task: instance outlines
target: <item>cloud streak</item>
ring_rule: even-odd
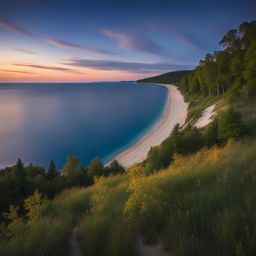
[[[166,53],[165,49],[153,41],[149,38],[142,36],[129,35],[127,34],[115,32],[111,30],[107,29],[105,29],[101,31],[104,35],[116,41],[118,46],[119,47],[125,49],[133,50],[141,52],[149,53],[159,55],[163,55]]]
[[[14,66],[27,67],[41,69],[51,70],[62,71],[73,71],[72,69],[60,67],[52,66],[39,65],[33,64],[17,63],[15,64],[14,65]]]
[[[16,51],[28,54],[38,54],[36,52],[21,48],[17,48]]]
[[[0,70],[0,72],[14,73],[27,74],[37,74],[39,73],[26,71],[14,70]]]
[[[171,63],[156,63],[158,62],[152,63],[130,62],[116,61],[96,60],[92,60],[82,59],[72,58],[74,59],[70,59],[67,63],[64,64],[79,67],[83,67],[95,69],[100,70],[115,70],[128,72],[141,73],[153,73],[170,71],[174,70],[178,70],[191,69],[195,67],[192,65],[187,65]]]
[[[61,40],[52,38],[45,38],[46,42],[48,42],[48,43],[61,48],[71,48],[75,49],[80,50],[97,53],[98,54],[105,54],[110,55],[108,54],[113,54],[113,52],[106,50],[93,47],[89,47],[74,43]]]
[[[209,42],[200,36],[194,33],[187,31],[183,32],[176,32],[177,37],[183,42],[187,44],[188,45],[192,46],[193,48],[198,49],[204,50],[209,48],[209,45],[212,45]]]
[[[55,66],[41,65],[26,63],[17,63],[13,64],[14,66],[25,67],[26,67],[38,69],[48,70],[59,71],[70,72],[72,73],[84,75],[85,73],[79,71],[71,68],[67,68]]]
[[[31,32],[27,30],[19,25],[14,23],[9,20],[5,19],[0,19],[0,27],[1,27],[9,31],[25,35],[26,36],[32,36]]]

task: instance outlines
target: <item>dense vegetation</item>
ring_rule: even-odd
[[[255,255],[255,248],[256,230],[255,221],[256,177],[255,141],[230,142],[223,148],[214,147],[209,149],[203,149],[195,154],[186,157],[176,154],[172,166],[152,175],[147,175],[141,166],[135,166],[125,175],[99,179],[95,185],[88,188],[70,189],[62,193],[50,202],[37,192],[25,201],[28,210],[26,218],[19,217],[13,208],[9,213],[10,224],[1,232],[0,247],[0,255],[69,255],[68,241],[73,226],[79,225],[79,239],[84,255],[92,256],[103,255],[136,255],[136,240],[138,235],[143,238],[146,242],[155,243],[160,239],[166,249],[175,255]]]
[[[155,83],[172,84],[176,84],[186,75],[190,74],[193,71],[186,70],[182,70],[184,71],[178,71],[168,72],[168,73],[153,77],[143,79],[136,81],[138,82],[151,83]]]
[[[208,55],[193,72],[189,73],[178,83],[181,91],[190,103],[186,127],[176,126],[169,137],[159,146],[152,148],[145,162],[130,167],[127,172],[116,162],[105,168],[96,157],[88,167],[81,166],[76,157],[70,157],[61,171],[58,173],[52,160],[46,173],[43,168],[31,165],[25,167],[20,159],[15,166],[5,168],[0,172],[1,212],[2,223],[0,227],[0,255],[50,255],[69,255],[69,240],[73,228],[78,226],[78,238],[84,255],[101,256],[137,255],[137,240],[142,238],[147,243],[162,243],[165,249],[173,255],[256,255],[256,157],[256,106],[255,102],[256,90],[256,22],[242,23],[239,30],[230,30],[220,42],[226,47],[221,51]],[[193,128],[193,120],[199,117],[203,109],[213,103],[218,114],[209,125],[202,129]],[[166,83],[164,75],[158,82]]]
[[[197,152],[199,150],[204,147],[210,147],[214,145],[222,145],[230,139],[238,139],[244,136],[254,135],[254,130],[256,123],[256,119],[254,114],[255,108],[247,109],[247,116],[242,120],[240,112],[231,107],[230,107],[223,111],[204,129],[199,129],[195,127],[191,127],[190,125],[182,129],[179,125],[176,125],[171,134],[160,146],[153,147],[149,152],[146,160],[143,164],[147,173],[152,173],[158,171],[159,169],[168,167],[172,161],[174,156],[176,153],[186,155]]]
[[[183,78],[179,83],[180,90],[187,96],[199,95],[218,96],[227,94],[231,101],[239,99],[247,102],[250,100],[254,100],[256,94],[256,90],[255,86],[256,82],[256,21],[246,22],[241,24],[238,30],[236,29],[229,30],[220,42],[221,45],[224,46],[224,50],[215,52],[212,54],[207,54],[194,71]]]
[[[145,241],[153,243],[160,239],[163,243],[164,247],[174,255],[254,255],[256,248],[255,241],[256,235],[255,216],[256,210],[254,202],[256,195],[255,183],[256,179],[255,140],[254,143],[230,143],[223,148],[214,147],[210,149],[204,149],[191,156],[183,157],[179,155],[175,155],[175,161],[169,169],[147,176],[141,167],[133,167],[125,180],[103,180],[97,185],[97,189],[91,197],[91,205],[90,212],[82,222],[80,234],[85,255],[134,255],[134,246],[137,234],[143,237]]]
[[[88,167],[85,167],[80,164],[78,158],[74,156],[70,156],[67,161],[62,170],[57,170],[54,161],[50,161],[49,167],[47,171],[42,167],[31,165],[25,166],[19,158],[15,165],[11,167],[7,167],[0,171],[0,192],[1,196],[0,205],[0,212],[7,211],[10,205],[14,205],[19,207],[19,211],[22,215],[24,211],[23,203],[25,198],[33,194],[36,188],[50,199],[54,198],[54,195],[62,191],[67,188],[74,187],[82,187],[91,185],[94,183],[93,176],[107,176],[115,174],[120,174],[124,173],[124,168],[115,161],[114,161],[108,166],[103,166],[98,157],[92,160]]]

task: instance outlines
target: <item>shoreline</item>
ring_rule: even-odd
[[[119,154],[110,161],[107,165],[112,161],[116,160],[122,165],[127,168],[134,164],[139,163],[145,160],[149,151],[151,147],[156,146],[162,143],[170,134],[175,125],[178,123],[182,126],[184,124],[187,116],[187,110],[188,104],[184,100],[183,96],[179,91],[176,86],[168,84],[158,84],[156,85],[165,86],[168,90],[167,102],[166,104],[163,115],[153,128],[138,141],[130,147]]]

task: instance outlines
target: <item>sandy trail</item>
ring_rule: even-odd
[[[72,233],[69,241],[70,247],[70,256],[81,256],[83,255],[79,244],[77,238],[78,229],[76,226],[72,231]]]
[[[141,238],[137,240],[136,246],[136,250],[139,256],[170,256],[170,254],[164,251],[161,243],[159,243],[156,245],[148,245],[144,244]]]
[[[194,126],[198,128],[201,128],[209,124],[212,120],[212,119],[216,114],[216,112],[214,110],[215,105],[212,105],[210,106],[203,111],[202,115],[197,121]]]
[[[125,167],[127,168],[133,164],[141,162],[146,158],[147,154],[151,147],[161,144],[170,134],[175,125],[178,123],[182,126],[184,124],[186,119],[187,113],[188,104],[186,104],[183,97],[175,85],[163,85],[160,86],[164,86],[168,88],[168,97],[166,105],[163,116],[159,121],[145,136],[132,146],[115,157],[116,160]]]

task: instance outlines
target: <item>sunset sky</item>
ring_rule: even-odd
[[[101,1],[93,0],[0,0],[0,82],[78,82],[103,81],[132,80],[170,71],[188,69],[193,68],[206,53],[219,49],[218,43],[225,32],[229,29],[238,27],[241,22],[256,19],[256,1],[243,0],[239,1],[204,1],[200,0],[196,1],[134,0],[127,1],[115,0]]]

